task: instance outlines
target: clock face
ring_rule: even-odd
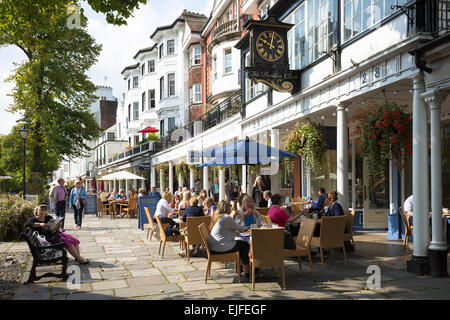
[[[259,36],[256,41],[256,49],[259,55],[265,60],[273,62],[279,60],[283,56],[285,48],[284,42],[282,38],[279,34],[274,31],[263,31]]]

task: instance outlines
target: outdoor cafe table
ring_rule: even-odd
[[[122,216],[122,213],[123,207],[128,207],[128,200],[113,200],[112,203],[117,204],[118,204],[120,208],[119,215]]]

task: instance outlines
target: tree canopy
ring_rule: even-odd
[[[78,18],[79,25],[72,28],[68,22],[74,15],[73,6],[80,5],[82,1],[56,0],[37,1],[33,0],[1,0],[0,5],[0,47],[10,45],[20,48],[26,56],[25,61],[16,64],[12,75],[6,80],[16,84],[12,91],[13,103],[8,109],[12,112],[20,112],[24,115],[20,121],[25,123],[30,131],[29,148],[31,156],[30,171],[45,176],[53,170],[57,169],[58,163],[63,157],[74,157],[79,156],[89,149],[86,142],[97,137],[101,130],[90,112],[90,105],[96,98],[94,94],[96,87],[85,73],[96,63],[102,47],[86,32],[87,20],[81,9]],[[139,4],[145,4],[147,0],[88,0],[89,5],[97,12],[105,13],[107,22],[119,25],[124,24],[134,9],[139,8]],[[50,155],[58,160],[47,163],[43,159]],[[14,129],[11,134],[17,134]]]

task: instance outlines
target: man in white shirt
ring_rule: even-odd
[[[407,216],[410,223],[410,225],[412,225],[413,219],[413,195],[411,195],[405,200],[404,205],[404,211],[406,216]]]
[[[169,223],[172,227],[173,225],[174,227],[175,223],[169,216],[170,214],[175,212],[175,209],[173,209],[169,206],[168,201],[171,201],[170,200],[172,196],[170,192],[164,192],[161,199],[158,201],[155,213],[155,216],[158,216],[160,219],[162,224],[164,224]]]
[[[271,199],[272,195],[270,190],[265,190],[263,194],[263,198],[268,202],[268,206],[266,207],[270,208],[272,206],[272,202]]]

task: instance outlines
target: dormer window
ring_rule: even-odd
[[[173,55],[175,52],[175,40],[168,40],[167,43],[167,55]]]
[[[164,44],[161,44],[159,47],[159,59],[162,59],[164,55]]]

